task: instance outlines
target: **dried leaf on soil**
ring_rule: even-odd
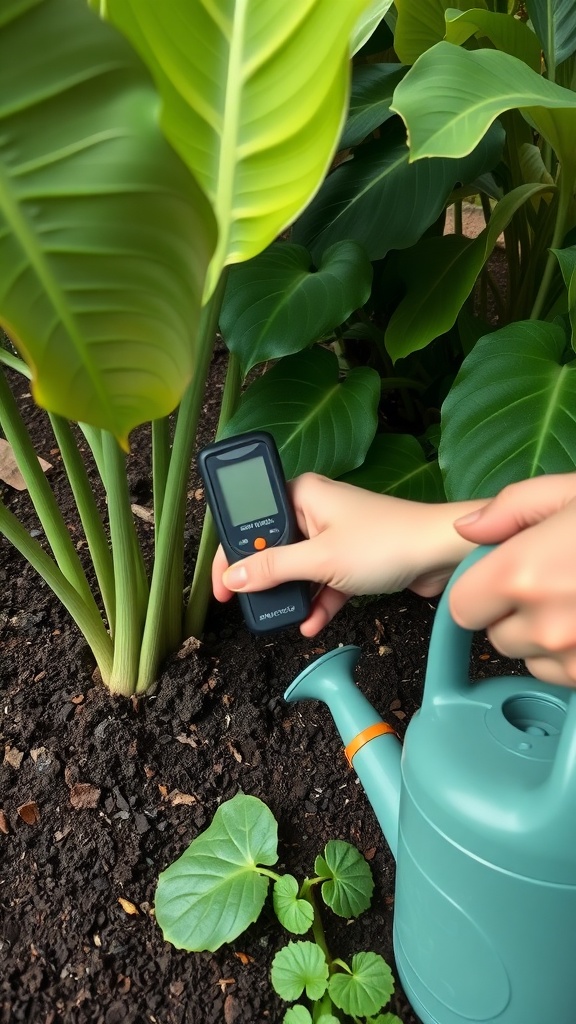
[[[118,901],[126,913],[130,915],[139,915],[139,910],[134,903],[124,898],[120,897],[119,896]]]
[[[8,820],[4,812],[0,810],[0,831],[5,834],[9,834],[9,827]]]
[[[16,490],[23,491],[27,489],[25,481],[18,467],[13,451],[12,447],[6,439],[0,438],[0,480]],[[52,468],[51,464],[40,458],[38,458],[41,467],[44,472]]]
[[[197,802],[196,796],[184,793],[176,789],[174,789],[168,794],[166,798],[173,806],[182,805],[190,805]]]
[[[17,809],[17,813],[25,823],[31,826],[37,824],[40,819],[40,814],[38,806],[34,800],[21,805]]]
[[[70,801],[73,807],[78,810],[83,809],[95,809],[100,799],[101,792],[100,788],[87,783],[83,783],[77,782],[70,789]]]
[[[154,525],[154,513],[152,509],[147,509],[147,508],[137,504],[132,504],[131,509],[134,515],[144,521],[150,524]]]
[[[4,758],[4,762],[16,769],[20,768],[25,753],[7,744],[5,749]]]

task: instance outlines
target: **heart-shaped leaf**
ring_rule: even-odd
[[[417,439],[411,435],[377,435],[374,439],[363,463],[359,468],[340,478],[346,482],[379,493],[392,495],[414,501],[431,502],[445,502],[445,496],[441,473],[437,461],[428,461],[422,448]]]
[[[464,361],[442,409],[442,437],[439,454],[448,500],[457,500],[493,496],[507,484],[537,475],[573,471],[576,460],[576,360],[565,362],[567,342],[563,329],[557,324],[534,321],[526,321],[511,325],[480,339]]]
[[[328,982],[328,966],[323,950],[314,942],[298,940],[290,943],[278,951],[272,962],[271,979],[274,990],[283,999],[290,1001],[297,999],[305,992],[310,1000],[319,1000],[326,990]]]
[[[337,477],[362,463],[375,433],[377,424],[377,408],[380,395],[380,378],[376,371],[366,367],[354,368],[341,382],[337,357],[331,352],[317,347],[283,359],[248,387],[235,414],[229,422],[222,436],[227,436],[253,429],[267,429],[273,434],[280,452],[285,473],[288,479],[306,471],[315,471],[331,477]]]
[[[371,869],[362,854],[351,844],[338,840],[328,841],[325,847],[324,856],[316,857],[314,869],[316,876],[329,879],[322,884],[322,896],[327,905],[339,916],[349,918],[358,916],[370,906],[374,885]]]
[[[194,951],[218,949],[223,943],[232,941],[257,919],[267,895],[269,879],[258,872],[258,864],[272,866],[277,860],[277,823],[269,808],[257,798],[240,793],[219,806],[209,827],[193,841],[183,855],[160,874],[155,901],[156,917],[166,940],[178,948]]]
[[[288,1009],[285,1014],[283,1020],[283,1024],[313,1024],[311,1015],[307,1008],[301,1004],[296,1004]]]
[[[324,253],[315,270],[308,250],[301,246],[282,242],[275,243],[259,256],[230,270],[220,318],[220,328],[228,348],[238,356],[244,375],[256,364],[298,352],[326,336],[369,298],[373,267],[359,243],[346,241],[337,243]]]
[[[359,66],[354,70],[348,116],[340,143],[340,148],[345,149],[359,144],[373,131],[394,115],[390,109],[395,88],[406,72],[407,68],[397,64],[372,64]]]
[[[281,924],[289,931],[295,934],[305,934],[311,927],[314,916],[314,909],[308,900],[298,898],[299,886],[297,880],[291,875],[284,875],[274,884],[273,895],[273,904],[275,912]]]
[[[253,0],[169,0],[105,0],[106,15],[125,31],[152,71],[163,98],[162,122],[165,132],[212,202],[219,226],[219,241],[210,272],[206,295],[212,293],[224,265],[246,260],[263,250],[299,214],[319,186],[329,166],[340,135],[348,98],[350,35],[369,0],[351,0],[334,6],[333,0],[293,0],[289,3],[264,4]]]
[[[165,415],[177,405],[194,369],[194,345],[205,275],[215,244],[215,222],[208,204],[186,168],[164,139],[156,120],[158,97],[146,69],[125,40],[77,0],[14,0],[2,14],[2,59],[0,63],[0,321],[31,368],[35,401],[52,412],[112,431],[126,447],[128,432],[138,423]]]
[[[370,952],[363,952],[355,955],[352,960],[351,973],[338,973],[331,976],[329,983],[329,994],[335,1005],[351,1016],[368,1016],[377,1013],[389,1000],[394,991],[394,980],[389,966],[380,955]]]

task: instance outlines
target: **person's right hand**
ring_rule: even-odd
[[[451,524],[457,516],[480,506],[483,502],[437,505],[418,503],[376,493],[307,472],[288,485],[299,528],[305,540],[286,546],[272,547],[248,557],[228,568],[225,556],[220,547],[214,560],[212,576],[214,594],[219,601],[227,601],[236,591],[249,592],[267,589],[287,581],[309,580],[319,585],[309,617],[300,627],[304,635],[313,636],[328,623],[351,595],[391,593],[408,586],[425,597],[441,591],[453,569],[472,546],[458,535]]]

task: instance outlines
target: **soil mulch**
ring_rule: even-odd
[[[304,878],[329,838],[355,843],[372,865],[376,886],[372,909],[351,924],[327,912],[323,915],[330,951],[345,958],[364,948],[381,953],[393,965],[391,932],[394,898],[394,863],[357,778],[348,767],[328,709],[314,702],[288,706],[281,697],[286,687],[315,656],[338,645],[356,643],[363,649],[358,682],[379,711],[401,734],[420,703],[434,604],[407,593],[349,605],[314,641],[304,640],[296,630],[258,639],[247,632],[235,604],[212,608],[201,646],[187,645],[165,668],[154,696],[138,700],[114,699],[93,678],[94,664],[82,639],[49,590],[4,539],[0,537],[0,760],[0,1019],[5,1024],[258,1024],[281,1022],[284,1010],[268,982],[273,953],[289,939],[267,906],[258,922],[232,944],[214,953],[187,954],[164,943],[153,912],[156,877],[209,824],[219,804],[241,790],[265,800],[279,821],[280,869]],[[472,652],[473,675],[483,676],[511,669],[480,639]],[[131,458],[130,482],[134,501],[149,501],[141,443]],[[37,452],[56,464],[51,479],[58,491],[62,481],[52,443],[37,430]],[[192,480],[189,544],[192,553],[202,521]],[[405,1024],[418,1024],[398,985],[391,1007]],[[4,496],[33,528],[25,494]],[[201,443],[209,438],[209,408]]]

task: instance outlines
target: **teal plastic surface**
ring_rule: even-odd
[[[397,860],[394,931],[396,967],[407,995],[424,1024],[470,1024],[477,1021],[516,1024],[576,1024],[576,693],[529,677],[511,676],[471,682],[468,672],[472,634],[459,628],[449,615],[448,593],[457,576],[491,549],[480,548],[458,568],[439,604],[432,632],[422,706],[409,725],[403,749],[394,735],[380,735],[361,744],[352,761]],[[285,700],[322,699],[329,706],[345,745],[382,720],[354,683],[353,673],[361,651],[345,646],[327,654],[307,668],[287,690]]]

